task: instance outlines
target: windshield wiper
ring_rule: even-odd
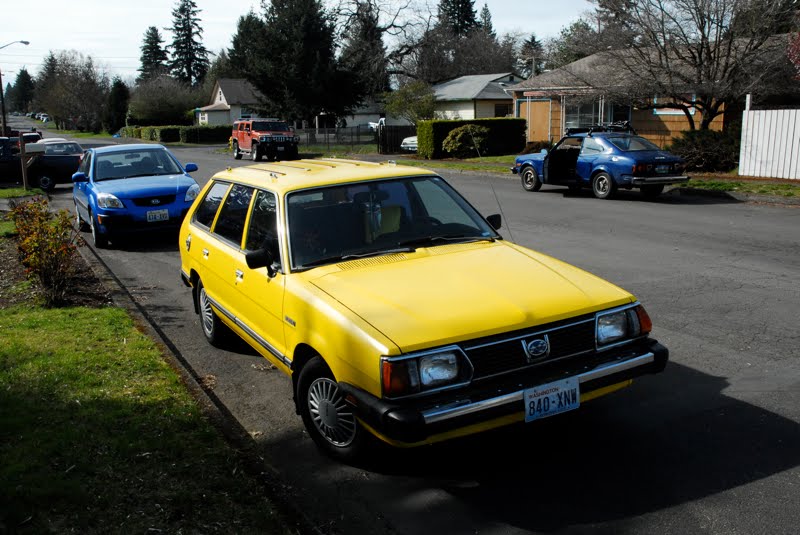
[[[437,242],[444,242],[449,243],[454,242],[461,243],[465,243],[481,241],[495,242],[495,238],[490,236],[476,236],[454,235],[432,235],[430,236],[423,236],[398,242],[398,246],[414,245],[418,246],[431,245]]]
[[[414,252],[415,248],[406,246],[390,249],[379,250],[362,253],[354,253],[338,255],[334,255],[314,260],[304,263],[299,267],[300,269],[313,267],[325,264],[358,259],[370,257],[387,255],[408,252]]]

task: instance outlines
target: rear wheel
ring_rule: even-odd
[[[202,330],[207,341],[212,345],[218,347],[223,346],[228,333],[227,327],[221,321],[212,308],[211,301],[201,281],[198,279],[196,287],[198,308]]]
[[[521,175],[521,180],[523,188],[527,191],[531,192],[535,192],[540,189],[542,184],[535,169],[529,166],[524,168]]]
[[[654,199],[658,197],[662,193],[664,189],[664,184],[658,185],[647,185],[641,186],[641,192],[644,197],[648,199]]]
[[[233,149],[233,157],[238,160],[242,159],[242,154],[239,148],[238,143],[234,141],[233,144],[232,151]]]
[[[611,176],[604,172],[596,174],[592,181],[592,189],[595,196],[600,199],[610,199],[616,192],[616,185]]]
[[[346,402],[332,373],[321,357],[315,356],[301,369],[297,384],[297,405],[307,431],[318,447],[334,458],[344,461],[352,461],[361,456],[369,443],[375,443],[376,439],[360,425],[351,406]]]
[[[56,184],[54,179],[48,176],[44,175],[38,178],[38,187],[47,192],[51,192],[55,187]]]

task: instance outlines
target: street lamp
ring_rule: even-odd
[[[0,110],[2,118],[2,129],[0,132],[3,136],[7,135],[6,108],[5,110],[4,94],[5,90],[2,83],[2,73],[0,69]],[[13,41],[4,45],[0,46],[0,49],[2,49],[13,44],[20,43],[25,45],[29,45],[29,41],[23,40],[19,40],[17,41]]]

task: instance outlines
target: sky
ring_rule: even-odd
[[[145,31],[150,25],[159,28],[166,45],[171,39],[171,33],[164,29],[171,26],[171,13],[176,0],[38,0],[33,5],[15,1],[13,10],[11,0],[2,0],[3,5],[0,18],[0,47],[14,41],[25,40],[31,43],[27,46],[17,42],[0,50],[0,70],[3,87],[16,79],[17,72],[24,66],[34,77],[48,51],[75,50],[91,57],[106,68],[110,76],[119,76],[126,80],[133,80],[138,73],[140,49]],[[557,36],[563,26],[567,26],[593,7],[587,0],[484,0],[474,0],[478,14],[486,2],[491,13],[494,27],[498,34],[519,32],[527,36],[534,32],[540,40]],[[229,47],[239,17],[252,9],[261,13],[260,0],[196,0],[203,31],[203,43],[209,51],[216,52]],[[427,0],[434,10],[439,0]]]

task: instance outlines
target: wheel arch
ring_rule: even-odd
[[[292,375],[291,373],[292,383],[293,398],[296,410],[299,415],[299,409],[297,405],[297,390],[300,373],[307,363],[318,356],[330,370],[330,366],[318,350],[306,343],[300,343],[295,348],[291,365]]]
[[[195,314],[199,314],[199,301],[197,289],[197,284],[200,279],[199,274],[194,268],[190,272],[189,280],[192,287],[192,293],[193,305]]]

